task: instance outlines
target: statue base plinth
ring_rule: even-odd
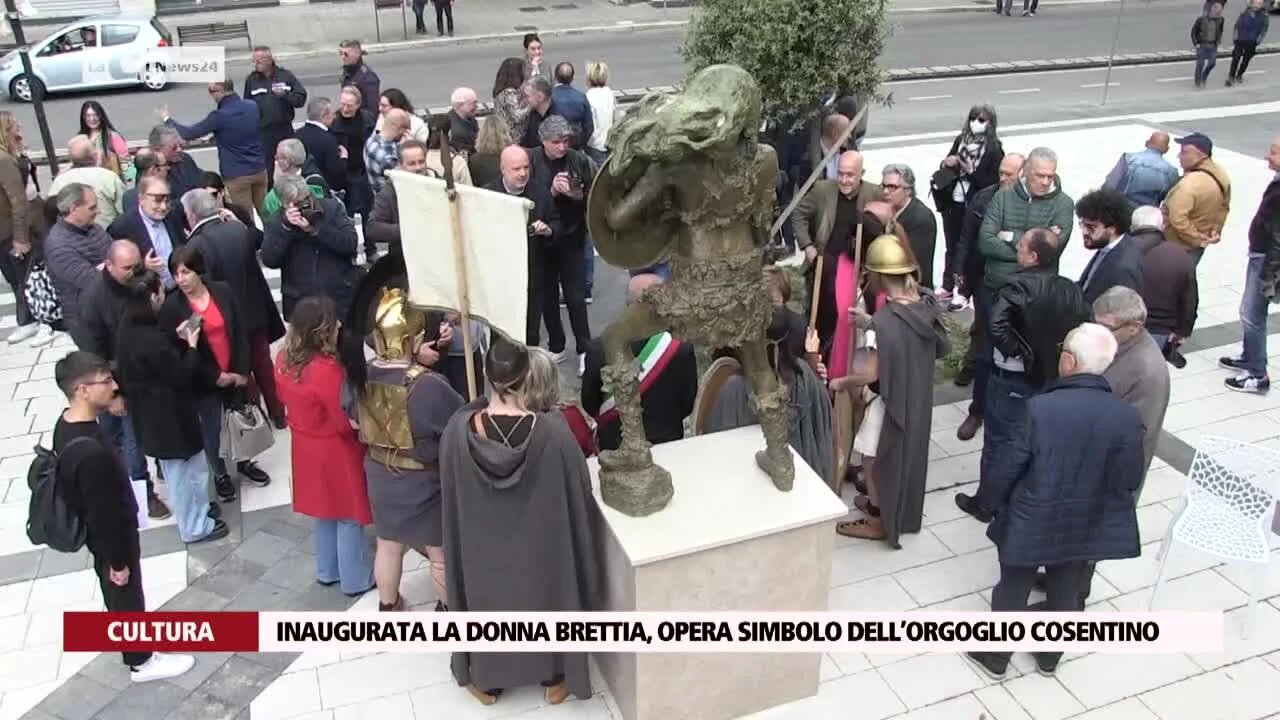
[[[827,609],[835,521],[847,516],[847,508],[794,452],[795,480],[791,492],[780,492],[768,475],[757,467],[755,455],[761,444],[761,429],[755,425],[652,447],[653,460],[669,471],[675,493],[663,510],[648,517],[627,516],[604,503],[598,462],[590,461],[596,505],[604,520],[601,544],[606,576],[605,608],[610,611],[822,611]],[[596,662],[625,720],[726,720],[813,695],[818,690],[820,654],[635,654],[596,654]]]

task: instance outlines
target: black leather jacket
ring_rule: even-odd
[[[991,310],[990,328],[994,347],[1007,357],[1020,357],[1024,364],[1027,380],[1032,387],[1039,388],[1057,376],[1057,364],[1060,347],[1068,332],[1092,317],[1091,309],[1085,302],[1078,284],[1047,268],[1018,270],[997,294]]]

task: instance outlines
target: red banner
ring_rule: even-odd
[[[64,617],[64,651],[176,651],[199,652],[257,652],[259,645],[258,612],[65,612]]]

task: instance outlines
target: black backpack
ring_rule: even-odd
[[[26,527],[28,539],[35,545],[46,545],[52,549],[69,553],[76,552],[86,545],[87,527],[81,515],[69,506],[58,482],[59,454],[37,445],[34,449],[35,457],[28,468],[28,485],[31,491],[28,522]],[[64,453],[82,440],[91,440],[86,437],[79,437],[71,440],[64,449]]]

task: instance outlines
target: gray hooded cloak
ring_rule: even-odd
[[[512,447],[476,434],[471,419],[488,401],[481,397],[455,414],[444,431],[440,449],[448,605],[449,610],[475,612],[581,612],[601,609],[602,573],[598,550],[599,541],[587,464],[568,426],[559,413],[539,414],[526,442]],[[460,687],[473,683],[484,691],[540,684],[562,674],[571,692],[583,700],[592,696],[586,653],[453,653],[451,669]]]

